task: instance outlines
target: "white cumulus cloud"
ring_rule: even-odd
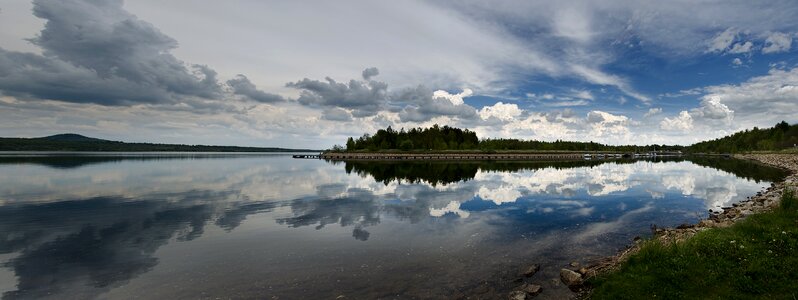
[[[492,117],[497,118],[501,120],[511,120],[516,118],[520,116],[523,112],[516,104],[506,104],[502,102],[498,102],[491,106],[486,106],[482,108],[479,112],[480,117],[486,120]]]
[[[693,128],[693,119],[690,114],[686,111],[681,111],[679,115],[675,117],[671,118],[664,118],[660,124],[660,128],[664,130],[681,131],[687,131]]]
[[[440,98],[449,100],[453,105],[460,105],[464,104],[463,98],[468,97],[473,95],[473,90],[466,88],[461,93],[455,94],[451,94],[444,90],[438,90],[433,92],[433,98]]]

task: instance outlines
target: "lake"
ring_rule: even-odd
[[[571,292],[559,282],[559,270],[573,261],[581,263],[616,253],[638,236],[650,236],[652,223],[661,227],[698,222],[710,209],[733,205],[786,175],[783,171],[740,160],[699,158],[681,159],[556,162],[328,162],[321,160],[293,159],[287,154],[136,153],[94,154],[51,153],[45,154],[16,153],[0,155],[0,291],[4,299],[31,298],[77,299],[96,298],[142,298],[377,299],[455,298],[462,295],[505,298],[508,291],[519,285],[519,270],[533,263],[541,264],[541,271],[526,281],[543,285],[542,299],[569,296]]]

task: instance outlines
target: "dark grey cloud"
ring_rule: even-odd
[[[237,95],[242,95],[251,100],[263,103],[272,103],[284,101],[284,99],[282,96],[265,92],[258,89],[245,75],[239,74],[233,79],[228,80],[227,83],[232,89],[233,93]]]
[[[458,117],[462,119],[473,119],[477,117],[477,113],[474,107],[464,104],[456,105],[447,99],[433,97],[433,91],[425,86],[419,86],[415,88],[404,89],[393,96],[394,102],[407,104],[403,110],[399,112],[400,120],[404,122],[419,122],[426,121],[438,116],[447,116]]]
[[[340,83],[331,78],[327,77],[325,82],[306,78],[296,82],[291,82],[286,84],[287,87],[295,88],[302,91],[300,96],[297,101],[304,105],[326,107],[336,107],[350,109],[359,116],[369,116],[374,115],[382,108],[383,108],[388,100],[387,83],[376,81],[366,81],[351,80],[347,83]]]
[[[127,105],[141,103],[170,103],[193,97],[212,99],[222,96],[222,89],[216,77],[216,72],[204,65],[188,65],[168,52],[177,47],[177,42],[162,33],[152,25],[139,19],[122,8],[122,1],[99,1],[77,0],[54,1],[34,0],[34,15],[46,21],[43,30],[29,41],[42,49],[43,55],[0,50],[0,88],[5,94],[25,98],[36,98],[107,105]]]
[[[379,70],[375,67],[370,67],[372,68],[368,68],[362,71],[362,76],[364,80],[369,80],[373,77],[379,75]]]
[[[432,89],[422,85],[412,88],[403,89],[393,93],[388,91],[388,87],[386,83],[370,79],[379,74],[378,68],[368,68],[361,73],[365,81],[351,80],[347,83],[340,83],[331,78],[327,77],[325,81],[313,80],[306,78],[296,82],[290,82],[285,86],[302,90],[298,103],[309,106],[328,107],[322,117],[329,120],[348,121],[353,117],[367,117],[376,115],[380,111],[398,112],[402,121],[410,121],[417,122],[426,121],[437,116],[451,116],[463,119],[473,119],[477,117],[476,109],[466,104],[455,105],[447,99],[434,97]]]

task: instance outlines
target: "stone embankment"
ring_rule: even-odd
[[[666,244],[683,241],[693,236],[698,232],[712,228],[721,227],[727,227],[752,214],[769,211],[778,206],[785,190],[790,189],[794,191],[798,190],[798,155],[792,154],[745,154],[743,155],[735,155],[735,158],[759,161],[761,163],[788,170],[792,172],[783,181],[772,183],[771,186],[753,196],[730,207],[724,208],[720,211],[711,212],[709,218],[702,220],[697,224],[690,225],[686,224],[681,225],[676,228],[654,228],[654,238]],[[604,272],[611,271],[630,256],[639,250],[641,239],[636,238],[634,245],[612,257],[606,258],[589,266],[581,272],[583,280]]]

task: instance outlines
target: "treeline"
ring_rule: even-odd
[[[380,129],[373,135],[366,134],[356,139],[350,137],[347,141],[345,150],[349,151],[364,150],[372,151],[393,149],[404,150],[471,150],[478,149],[479,141],[477,134],[471,131],[447,126],[440,127],[437,124],[429,128],[415,128],[405,131],[404,128],[399,131],[394,130],[390,126],[386,129]],[[344,150],[342,147],[333,150]]]
[[[485,139],[480,142],[479,149],[484,150],[525,150],[548,151],[601,151],[624,152],[624,153],[635,152],[666,151],[680,151],[684,149],[684,146],[656,145],[647,145],[643,146],[631,145],[620,145],[622,146],[609,145],[593,142],[578,142],[558,140],[551,142],[532,140],[506,139]]]
[[[374,135],[365,134],[361,137],[348,139],[345,147],[335,146],[332,151],[369,151],[392,150],[480,150],[485,151],[508,150],[557,151],[607,151],[630,152],[667,151],[681,151],[683,146],[652,145],[642,146],[629,145],[625,146],[614,146],[591,142],[574,142],[558,140],[551,142],[532,140],[506,139],[479,139],[475,132],[447,126],[440,126],[436,124],[429,128],[413,128],[407,131],[403,128],[397,131],[390,127],[378,130]]]
[[[689,147],[690,151],[694,153],[732,153],[750,151],[775,151],[793,147],[798,143],[798,125],[790,125],[783,121],[770,128],[764,129],[760,129],[756,127],[750,130],[741,131],[725,137],[697,143]]]

